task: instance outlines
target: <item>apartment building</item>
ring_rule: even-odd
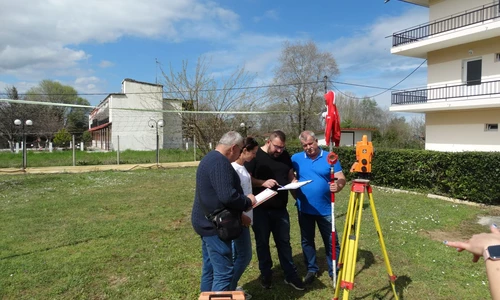
[[[392,36],[391,54],[427,59],[428,78],[426,87],[394,92],[392,93],[390,111],[399,112],[416,112],[425,114],[426,135],[425,148],[429,150],[446,151],[500,151],[500,132],[498,128],[500,121],[500,0],[404,0],[408,4],[427,7],[429,12],[429,22],[395,32]]]

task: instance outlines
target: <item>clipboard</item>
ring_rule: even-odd
[[[293,182],[289,184],[288,184],[277,189],[278,191],[281,190],[294,190],[299,188],[311,182],[312,182],[312,180],[308,180],[306,181],[297,182]]]
[[[256,204],[252,207],[254,208],[271,198],[278,193],[277,192],[271,189],[267,188],[265,190],[255,196],[256,200]]]

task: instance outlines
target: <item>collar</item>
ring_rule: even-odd
[[[305,151],[304,152],[304,158],[313,160],[314,161],[318,159],[319,158],[323,157],[323,153],[324,153],[323,149],[320,148],[320,153],[313,159],[312,159],[308,156],[307,155]]]

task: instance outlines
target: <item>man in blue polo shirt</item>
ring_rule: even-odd
[[[346,180],[339,161],[334,165],[334,175],[337,180],[331,184],[330,181],[330,170],[331,166],[327,159],[329,152],[323,150],[319,148],[317,139],[312,131],[305,131],[300,134],[299,139],[304,150],[303,152],[297,153],[292,156],[292,163],[296,173],[296,177],[299,181],[312,180],[312,182],[299,188],[296,193],[296,203],[298,210],[298,217],[301,233],[301,241],[304,257],[308,272],[304,279],[304,283],[310,284],[318,274],[319,269],[317,265],[315,243],[314,239],[315,235],[315,225],[317,224],[320,233],[324,243],[328,267],[329,276],[333,277],[332,254],[332,228],[331,205],[331,192],[336,193],[341,191],[346,184]],[[336,255],[338,260],[340,250],[339,239],[336,235]]]

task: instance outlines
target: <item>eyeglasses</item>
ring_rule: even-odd
[[[285,148],[285,146],[278,146],[276,145],[272,142],[270,142],[272,145],[274,147],[278,150],[284,150]]]

